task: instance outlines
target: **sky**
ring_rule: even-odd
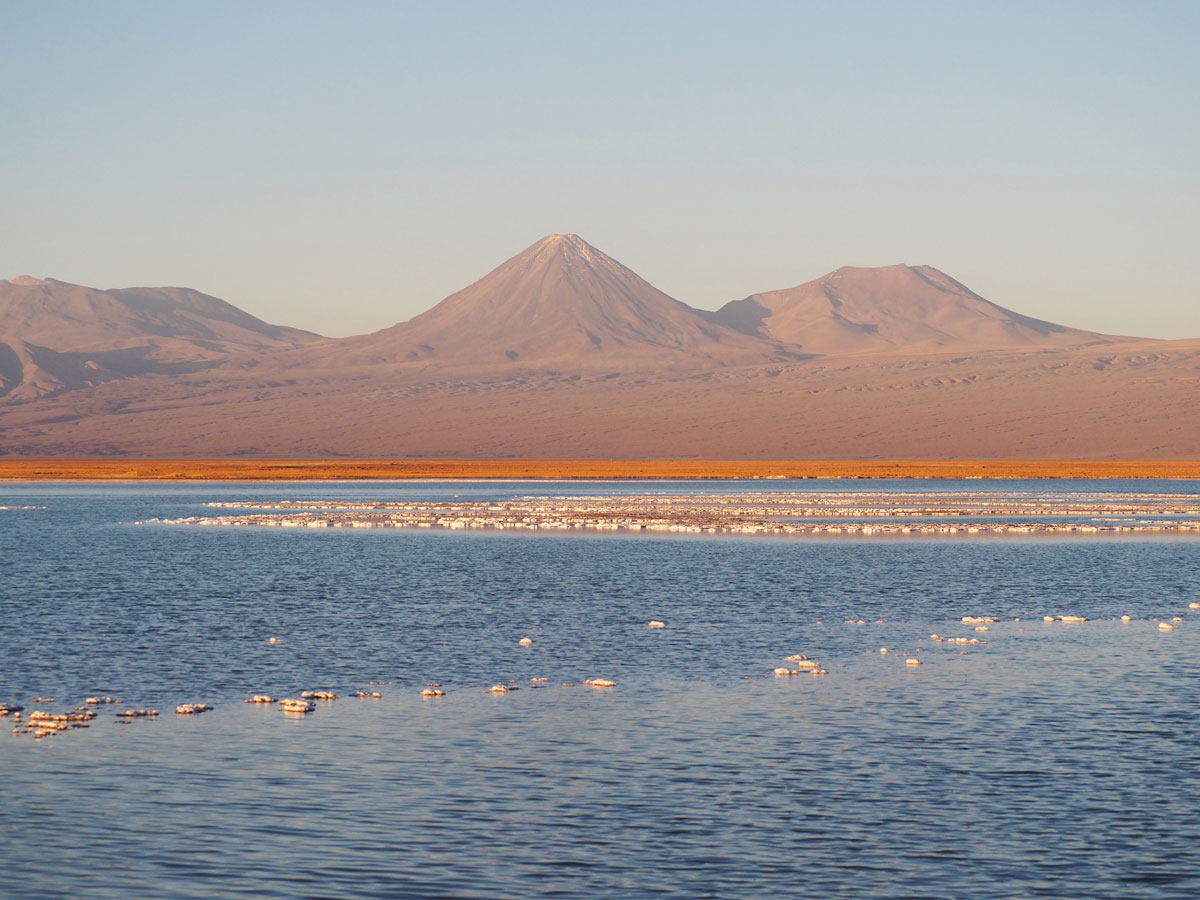
[[[791,287],[844,265],[929,264],[991,300],[1022,313],[1090,330],[1166,338],[1200,338],[1200,3],[677,2],[233,2],[0,0],[0,278],[31,274],[92,286],[185,285],[222,298],[262,318],[335,336],[374,331],[420,313],[549,233],[575,232],[679,300],[706,310],[759,291]]]

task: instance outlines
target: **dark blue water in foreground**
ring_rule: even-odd
[[[203,514],[205,500],[489,497],[735,489],[729,484],[377,484],[0,486],[0,505],[47,508],[0,511],[0,701],[61,710],[99,693],[164,711],[158,720],[121,725],[107,706],[91,728],[41,740],[0,732],[0,841],[3,897],[715,897],[1200,898],[1200,611],[1200,539],[757,539],[134,526],[135,520]],[[333,688],[344,697],[299,720],[240,702],[251,690],[291,697],[308,688]],[[995,490],[1005,483],[804,482],[798,489]],[[1063,489],[1200,492],[1188,482],[1072,482]],[[762,677],[793,652],[821,659],[828,676]],[[212,702],[216,710],[191,719],[170,712],[179,701]],[[392,682],[377,701],[345,697],[372,681]],[[958,623],[968,613],[1001,617],[986,633]],[[1084,625],[1044,624],[1044,613],[1088,616]],[[978,646],[930,642],[930,633],[987,640]],[[510,680],[522,690],[494,696],[482,688]],[[611,691],[582,686],[593,675],[618,681]],[[421,699],[426,683],[442,683],[446,697]],[[1167,633],[1153,620],[1184,619]]]

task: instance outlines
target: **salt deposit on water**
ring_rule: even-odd
[[[537,531],[612,531],[688,534],[731,534],[751,536],[1042,535],[1150,534],[1163,533],[1200,535],[1200,497],[1177,494],[1117,493],[1095,496],[1066,493],[1031,494],[848,492],[741,493],[635,497],[612,495],[573,497],[530,497],[500,502],[370,502],[314,500],[212,501],[209,507],[274,510],[270,513],[153,519],[144,524],[286,527],[418,528]]]
[[[938,896],[1196,897],[1197,687],[1190,675],[1197,650],[1195,544],[1188,540],[1069,540],[825,541],[536,540],[396,531],[130,528],[133,520],[188,518],[206,501],[281,495],[279,486],[150,488],[25,490],[2,501],[46,503],[10,541],[29,552],[4,555],[11,577],[1,584],[8,626],[0,635],[0,710],[18,733],[0,743],[9,856],[36,870],[40,894],[99,897],[228,896],[635,896],[667,891],[737,897],[789,892],[796,884],[823,895]],[[63,867],[57,861],[112,842],[125,848],[118,867]],[[388,502],[439,504],[450,493],[440,486],[389,486]],[[467,502],[506,503],[496,486],[454,486]],[[328,499],[381,496],[378,486],[330,485]],[[178,848],[200,835],[206,850],[181,867]],[[203,701],[204,715],[149,714]]]

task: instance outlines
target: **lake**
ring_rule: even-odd
[[[46,737],[0,734],[5,897],[782,897],[1190,898],[1200,895],[1200,610],[1200,536],[770,537],[327,528],[197,527],[136,523],[211,515],[210,502],[504,502],[530,497],[757,492],[763,483],[376,482],[288,484],[0,484],[0,507],[0,523],[0,701],[57,712],[109,695],[89,727]],[[1187,494],[1200,503],[1199,482],[855,482],[771,481],[769,491],[987,492]],[[340,694],[303,717],[243,701],[256,692],[292,698],[309,689]],[[807,655],[829,674],[775,676]],[[122,723],[119,711],[156,708],[160,716]],[[198,716],[175,715],[185,701],[214,706]],[[445,696],[420,696],[433,683]]]

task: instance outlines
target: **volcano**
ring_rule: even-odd
[[[574,234],[548,235],[475,282],[413,319],[365,336],[330,343],[300,356],[312,356],[320,365],[336,368],[374,364],[427,363],[441,368],[530,367],[558,369],[712,367],[794,360],[800,355],[769,339],[742,333],[663,293],[626,267]]]
[[[930,266],[893,265],[875,268],[845,267],[793,288],[759,293],[727,304],[712,315],[715,320],[746,334],[794,345],[808,353],[833,356],[869,352],[897,351],[911,353],[963,350],[1001,350],[1075,347],[1130,340],[1067,327],[1023,315],[988,301],[948,275]]]

